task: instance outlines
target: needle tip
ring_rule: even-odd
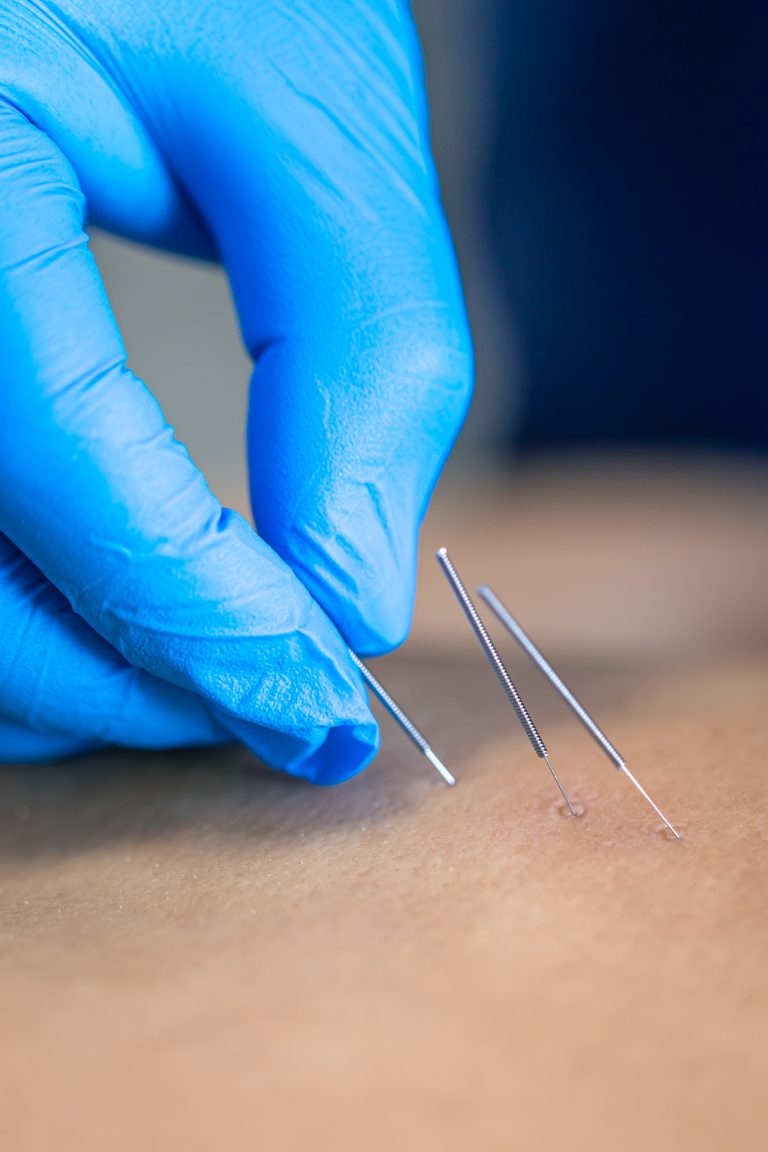
[[[552,765],[547,755],[543,755],[550,772],[560,791],[572,817],[576,818],[576,813],[569,798]]]
[[[646,800],[667,827],[679,841],[681,835],[666,817],[663,813],[636,779],[625,764],[622,764],[622,770],[640,793]]]

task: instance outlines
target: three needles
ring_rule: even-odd
[[[536,755],[544,760],[571,814],[575,816],[574,808],[550,761],[548,750],[489,634],[446,549],[441,547],[435,556],[510,703]],[[522,627],[488,585],[482,585],[478,593],[505,627],[553,685],[617,769],[623,772],[677,839],[681,838],[679,833],[632,774],[622,756],[542,654]],[[370,688],[411,739],[449,785],[455,784],[455,779],[435,753],[424,736],[358,656],[350,650],[350,655]]]

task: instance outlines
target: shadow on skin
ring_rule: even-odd
[[[280,843],[301,836],[304,830],[342,830],[347,826],[381,824],[433,802],[444,786],[433,769],[387,715],[377,708],[383,731],[383,750],[371,768],[343,786],[322,789],[268,770],[244,748],[189,749],[160,753],[118,749],[52,765],[0,766],[0,860],[67,857],[117,843],[140,844],[188,833]],[[431,654],[403,652],[373,663],[377,673],[461,781],[462,765],[507,736],[514,742],[524,739],[502,693],[480,653]],[[562,671],[597,714],[608,713],[628,695],[639,691],[650,670],[621,668],[563,662]],[[509,669],[545,738],[549,724],[568,717],[563,705],[535,671],[510,660]]]

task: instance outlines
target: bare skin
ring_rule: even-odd
[[[0,771],[0,1084],[0,1146],[24,1152],[186,1148],[487,1150],[570,1149],[763,1149],[766,1145],[768,866],[766,832],[768,724],[764,605],[753,600],[751,637],[721,578],[726,638],[700,604],[717,590],[701,567],[698,523],[707,528],[714,566],[726,564],[716,537],[739,538],[726,557],[738,579],[766,556],[757,531],[761,498],[755,476],[733,478],[731,514],[713,517],[711,497],[668,478],[665,510],[644,481],[623,491],[623,514],[605,535],[620,567],[656,511],[661,535],[673,508],[688,507],[676,580],[690,595],[674,614],[663,595],[639,607],[636,595],[607,605],[599,534],[591,538],[596,563],[579,586],[524,578],[532,550],[570,544],[572,520],[606,497],[605,475],[591,489],[572,481],[567,515],[555,488],[531,479],[545,524],[512,534],[523,510],[513,501],[441,500],[427,529],[418,633],[406,652],[375,666],[460,779],[450,790],[384,717],[384,752],[365,776],[337,789],[317,790],[266,774],[242,751],[138,757],[120,752],[71,765]],[[680,843],[665,837],[653,812],[603,757],[538,676],[505,644],[517,681],[581,815],[570,819],[544,766],[534,756],[449,596],[431,571],[430,547],[448,543],[470,580],[493,579],[626,756],[630,767],[683,833]],[[558,639],[557,613],[570,595],[583,605],[575,632]],[[662,589],[659,551],[647,548],[645,589]],[[687,642],[656,625],[664,614],[689,621]],[[586,650],[580,637],[591,630],[598,640]]]

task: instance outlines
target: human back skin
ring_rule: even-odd
[[[408,632],[413,600],[418,528],[435,481],[461,424],[470,395],[471,352],[456,269],[428,150],[426,108],[418,45],[406,6],[397,3],[32,4],[0,2],[0,437],[0,593],[7,630],[0,648],[0,671],[17,670],[0,687],[0,756],[28,759],[64,755],[113,743],[153,747],[241,739],[273,766],[325,783],[343,779],[365,767],[378,748],[378,731],[346,644],[365,655],[394,648]],[[222,262],[229,276],[243,339],[254,363],[246,440],[253,511],[259,534],[215,499],[146,386],[127,368],[125,350],[86,239],[88,220],[139,241]]]
[[[306,789],[258,771],[239,750],[162,756],[106,753],[71,768],[0,769],[0,917],[7,928],[0,964],[4,1033],[0,1069],[12,1107],[0,1119],[7,1146],[33,1152],[104,1145],[127,1152],[162,1130],[165,1143],[203,1151],[215,1146],[340,1149],[443,1148],[520,1149],[681,1149],[764,1148],[768,1126],[761,1090],[766,1070],[765,806],[765,662],[710,660],[679,668],[567,660],[564,667],[684,833],[681,841],[665,839],[651,810],[603,757],[541,681],[526,692],[581,816],[570,818],[546,770],[532,754],[471,637],[449,656],[411,649],[387,664],[387,684],[420,716],[458,776],[457,787],[447,788],[394,728],[372,770],[343,789]]]

